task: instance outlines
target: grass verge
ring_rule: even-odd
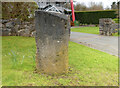
[[[99,34],[99,27],[82,27],[78,28],[72,28],[71,31],[74,32],[89,33],[90,34]],[[113,36],[118,36],[118,33],[113,33]]]
[[[35,55],[36,49],[35,40],[34,38],[20,37],[16,37],[12,36],[10,37],[3,37],[2,40],[2,46],[3,44],[2,51],[2,86],[109,86],[117,86],[118,84],[118,58],[114,56],[108,54],[91,48],[78,44],[71,42],[69,42],[69,72],[68,74],[64,74],[60,76],[54,76],[43,74],[41,74],[35,73]]]

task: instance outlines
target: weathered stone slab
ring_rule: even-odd
[[[36,37],[36,44],[37,48],[36,59],[36,65],[37,71],[42,72],[40,73],[55,74],[59,74],[66,73],[68,70],[68,45],[69,37],[70,21],[69,17],[63,14],[57,13],[53,13],[41,11],[36,11],[35,14],[35,21]]]

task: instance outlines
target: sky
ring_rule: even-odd
[[[114,2],[120,1],[120,0],[74,0],[80,3],[83,3],[87,6],[89,6],[89,2],[93,2],[97,3],[102,2],[104,8],[106,8],[108,6],[110,9],[113,1]]]

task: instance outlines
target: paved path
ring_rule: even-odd
[[[97,49],[104,52],[117,56],[118,56],[118,37],[114,36],[104,36],[93,34],[84,33],[76,32],[71,32],[71,35],[70,40],[77,43],[85,45],[92,48]]]

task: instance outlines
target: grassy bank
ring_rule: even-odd
[[[2,85],[5,86],[66,86],[64,85],[73,86],[113,86],[118,85],[118,58],[116,57],[100,51],[81,45],[71,42],[69,42],[69,72],[68,74],[64,74],[60,76],[54,76],[42,74],[35,73],[35,55],[36,49],[35,40],[34,38],[20,37],[14,37],[10,36],[12,37],[3,37],[2,40],[3,40],[2,43],[3,47],[2,48]]]

